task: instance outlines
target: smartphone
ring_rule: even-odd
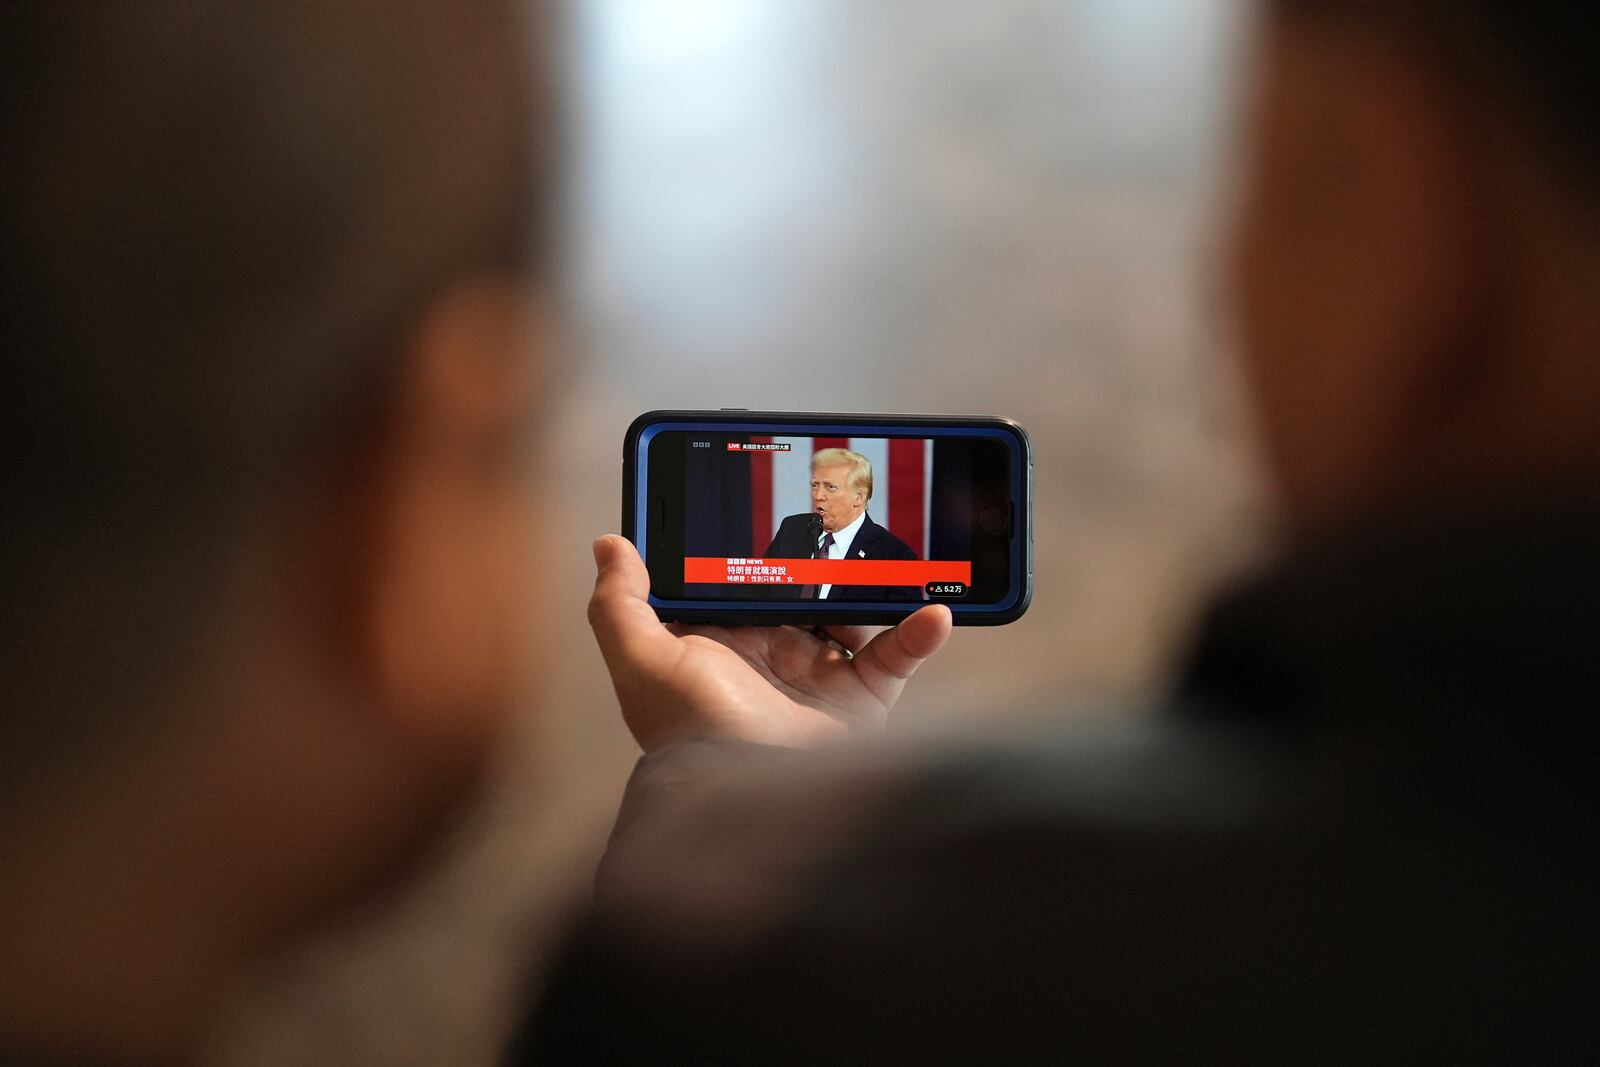
[[[1026,612],[1032,595],[1032,461],[1030,439],[1018,423],[999,417],[723,411],[655,411],[639,416],[627,430],[624,447],[623,533],[638,547],[651,576],[650,602],[662,620],[744,625],[892,624],[930,602],[948,603],[957,626],[1012,623]]]

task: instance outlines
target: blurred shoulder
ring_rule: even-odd
[[[999,1026],[999,1020],[1066,1018],[1039,998],[1075,997],[1085,1011],[1100,1011],[1119,980],[1119,960],[1137,958],[1168,932],[1141,917],[1131,898],[1171,913],[1225,848],[1217,842],[1252,833],[1272,791],[1270,761],[1249,739],[1188,730],[1141,717],[1024,741],[915,750],[882,746],[799,753],[726,742],[696,742],[666,749],[640,762],[589,911],[558,961],[518,1047],[534,1059],[602,1049],[622,1056],[665,1048],[720,1057],[742,1046],[793,1050],[798,1062],[838,1046],[937,1055],[946,1036],[965,1042],[981,1017],[984,1048],[1006,1033],[1031,1042],[1058,1025]]]
[[[728,951],[813,906],[844,878],[859,884],[895,880],[914,868],[954,861],[963,851],[990,842],[1032,842],[1026,853],[1001,849],[987,860],[998,891],[1044,850],[1078,836],[1109,840],[1143,828],[1144,835],[1189,837],[1192,828],[1240,826],[1268,812],[1277,777],[1264,746],[1242,735],[1181,727],[1144,716],[1003,744],[906,748],[877,743],[806,753],[729,741],[694,741],[668,748],[642,759],[629,785],[618,823],[597,879],[596,915],[674,950]],[[910,893],[930,888],[926,870]]]

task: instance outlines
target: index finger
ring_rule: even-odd
[[[938,651],[950,635],[954,617],[947,606],[940,604],[924,607],[895,626],[878,634],[855,655],[852,665],[864,684],[886,703],[892,702],[904,684],[924,661]]]
[[[823,632],[854,652],[858,652],[874,638],[889,628],[882,626],[852,625],[833,625],[820,627]]]

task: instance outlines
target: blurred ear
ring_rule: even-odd
[[[521,693],[532,598],[529,587],[536,540],[528,475],[530,428],[549,326],[518,286],[495,278],[460,284],[433,303],[407,342],[389,417],[380,435],[356,527],[361,533],[357,566],[363,576],[354,608],[363,648],[364,683],[392,724],[428,745],[473,747],[490,736]]]
[[[1381,491],[1435,405],[1449,393],[1460,337],[1473,318],[1472,295],[1481,241],[1477,183],[1482,168],[1465,133],[1471,128],[1446,80],[1425,64],[1373,32],[1338,23],[1279,16],[1267,34],[1252,124],[1235,278],[1242,342],[1268,456],[1295,517],[1307,519],[1346,509],[1363,496]]]

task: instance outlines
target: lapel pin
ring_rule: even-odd
[[[864,549],[860,549],[862,550],[858,550],[858,557],[865,558],[866,553]]]

